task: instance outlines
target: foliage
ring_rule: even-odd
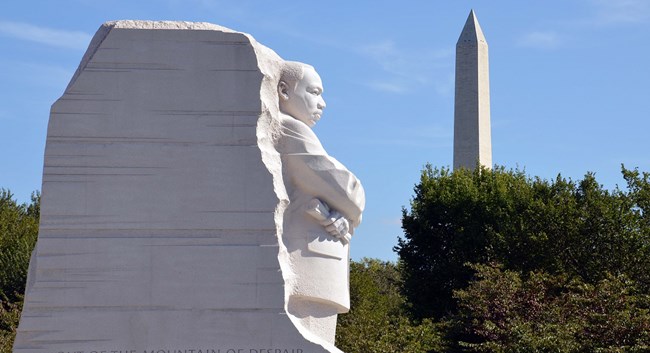
[[[559,177],[552,181],[528,177],[521,171],[507,171],[503,168],[448,171],[427,166],[423,171],[409,210],[403,209],[404,236],[395,248],[402,262],[405,295],[412,306],[411,314],[418,318],[432,317],[439,319],[455,312],[457,308],[454,290],[466,288],[475,272],[467,263],[482,264],[496,262],[503,264],[504,268],[525,273],[539,271],[576,277],[588,284],[596,284],[611,274],[615,276],[624,275],[637,282],[642,290],[647,291],[650,286],[650,212],[650,184],[648,174],[623,169],[623,175],[628,185],[628,191],[617,189],[610,192],[597,183],[593,174],[586,174],[584,179],[576,182]]]
[[[32,195],[32,204],[18,204],[8,190],[0,189],[0,300],[7,301],[14,301],[23,292],[30,258],[37,237],[40,212],[40,194],[36,193]]]
[[[0,353],[11,353],[13,342],[22,307],[22,296],[24,292],[27,272],[32,250],[36,242],[40,212],[40,193],[34,193],[30,204],[18,204],[8,190],[0,189]]]
[[[424,320],[418,324],[409,319],[405,307],[406,303],[400,292],[401,283],[400,272],[395,264],[374,259],[364,259],[360,262],[351,262],[350,274],[351,312],[339,316],[336,341],[338,347],[342,350],[349,353],[392,353],[396,352],[415,353],[434,351],[443,351],[443,340],[441,335],[443,324],[434,324],[429,320]]]
[[[11,353],[14,339],[22,307],[22,300],[18,300],[16,303],[0,301],[0,353]]]
[[[623,275],[606,277],[595,284],[588,284],[577,278],[570,279],[564,275],[550,275],[543,272],[532,272],[525,279],[517,272],[504,270],[498,266],[488,265],[474,265],[478,277],[467,288],[454,293],[459,302],[459,311],[454,322],[456,330],[464,340],[461,344],[473,352],[513,353],[518,352],[645,352],[650,350],[650,296],[640,293],[635,284]]]

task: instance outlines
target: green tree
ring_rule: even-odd
[[[8,190],[0,189],[0,353],[10,353],[22,305],[22,296],[24,292],[26,279],[30,257],[37,238],[40,212],[40,197],[39,193],[34,193],[30,204],[19,204]]]
[[[0,301],[0,353],[11,353],[16,330],[19,320],[22,307],[22,299],[16,302]]]
[[[647,270],[650,266],[650,217],[647,211],[650,206],[650,186],[648,174],[623,169],[623,175],[628,185],[627,191],[616,189],[610,192],[598,184],[593,174],[587,174],[584,179],[576,182],[559,177],[552,181],[528,177],[521,171],[507,171],[503,168],[448,171],[427,166],[423,171],[409,210],[403,209],[403,221],[404,236],[395,248],[403,265],[404,292],[412,306],[411,313],[418,318],[432,317],[439,319],[456,311],[457,305],[452,292],[466,287],[475,272],[467,263],[500,263],[507,269],[526,273],[539,270],[554,274],[567,274],[593,284],[611,275],[627,275],[646,290],[650,287],[650,278]]]
[[[455,296],[459,304],[459,310],[453,321],[460,345],[473,352],[516,353],[556,352],[560,353],[621,352],[646,352],[650,350],[650,296],[641,293],[635,283],[623,275],[617,276],[610,275],[594,284],[585,283],[578,277],[569,278],[565,275],[552,275],[542,272],[533,272],[523,277],[519,272],[504,270],[499,266],[489,265],[475,265],[476,279],[465,289],[456,291]]]
[[[395,264],[374,259],[364,259],[360,262],[352,262],[350,270],[350,283],[351,309],[349,313],[340,315],[338,321],[336,343],[339,348],[348,353],[387,353],[402,352],[407,353],[436,352],[444,351],[444,342],[442,336],[444,326],[440,324],[434,324],[429,320],[416,323],[407,316],[406,305],[404,298],[400,293],[401,283],[400,272]]]

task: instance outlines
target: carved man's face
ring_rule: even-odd
[[[284,113],[289,115],[301,121],[312,128],[320,118],[326,105],[322,96],[323,88],[322,82],[320,77],[312,67],[304,67],[304,74],[302,79],[295,84],[295,87],[281,83],[280,86],[280,110]]]

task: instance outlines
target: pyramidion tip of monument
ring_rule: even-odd
[[[476,15],[473,9],[471,9],[458,41],[457,45],[477,43],[480,42],[487,44],[485,37],[479,23]]]

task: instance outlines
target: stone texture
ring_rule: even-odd
[[[477,161],[482,165],[491,168],[492,164],[489,75],[488,46],[473,9],[469,15],[456,46],[455,106],[454,121],[454,168],[464,168],[475,169]]]
[[[306,341],[286,313],[285,286],[281,269],[286,271],[286,249],[281,240],[282,215],[288,199],[282,182],[280,158],[273,145],[273,114],[277,114],[277,69],[283,60],[249,36],[210,24],[175,22],[123,21],[106,23],[99,29],[64,95],[53,105],[47,135],[42,192],[41,226],[38,243],[30,265],[25,304],[14,348],[15,353],[98,352],[223,353],[227,352],[266,353],[266,349],[279,349],[282,353],[337,352],[335,347]]]
[[[333,345],[335,340],[337,314],[348,312],[350,307],[349,286],[349,241],[355,228],[360,224],[365,203],[365,192],[358,178],[338,161],[328,154],[311,128],[320,120],[326,106],[322,94],[324,90],[322,80],[313,67],[300,62],[285,62],[278,87],[280,134],[276,145],[282,161],[283,177],[290,202],[284,213],[283,222],[283,240],[288,252],[289,271],[285,272],[286,291],[288,299],[288,312],[308,334],[312,334]],[[316,207],[320,211],[314,213]]]

